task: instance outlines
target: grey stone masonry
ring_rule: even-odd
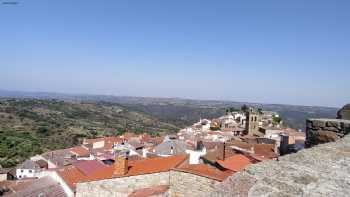
[[[215,185],[216,185],[221,182],[212,179],[201,176],[196,175],[189,173],[177,171],[172,170],[170,173],[170,196],[173,197],[199,197],[208,196],[209,194],[215,190]]]
[[[310,119],[306,120],[306,146],[309,147],[319,144],[335,141],[349,133],[350,133],[350,120],[338,119]]]
[[[126,197],[135,190],[138,189],[146,188],[154,186],[163,185],[169,185],[169,172],[160,172],[162,173],[157,173],[126,177],[110,179],[108,179],[97,181],[78,183],[76,189],[76,197]]]
[[[244,171],[236,173],[217,186],[216,191],[209,196],[218,197],[230,196],[275,197],[280,196],[323,197],[346,197],[350,196],[350,135],[348,135],[338,141],[319,145],[286,156],[280,157],[279,161],[267,161],[251,165]]]

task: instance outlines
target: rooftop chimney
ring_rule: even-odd
[[[129,152],[126,152],[126,153],[116,156],[114,164],[114,170],[113,174],[117,176],[126,175],[128,171],[128,158]]]
[[[226,146],[225,142],[224,142],[220,144],[219,159],[221,160],[225,160],[225,150]]]

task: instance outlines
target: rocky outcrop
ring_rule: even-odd
[[[310,147],[315,145],[329,142],[333,142],[343,137],[347,134],[350,133],[350,120],[336,119],[310,119],[306,120],[306,147]]]
[[[346,105],[338,111],[337,116],[338,119],[345,119],[350,120],[350,104],[348,104]]]
[[[270,197],[285,196],[325,197],[334,196],[338,197],[349,196],[350,192],[350,134],[335,142],[318,145],[308,149],[303,150],[297,153],[281,157],[278,161],[267,161],[249,166],[246,170],[235,174],[216,186],[216,191],[212,192],[210,196],[216,197],[229,196],[266,196]]]

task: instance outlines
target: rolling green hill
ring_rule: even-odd
[[[98,95],[74,95],[55,93],[47,93],[0,91],[0,126],[0,166],[11,166],[34,154],[44,151],[73,146],[80,143],[83,138],[88,137],[115,135],[120,134],[127,129],[137,133],[147,132],[153,135],[164,133],[172,133],[199,120],[199,118],[215,118],[224,114],[225,110],[230,107],[240,108],[243,104],[277,112],[281,115],[286,125],[298,129],[305,129],[305,118],[334,118],[338,109],[329,107],[250,103],[227,101],[196,100],[176,98],[162,98],[130,97]]]
[[[80,143],[84,137],[90,138],[100,136],[118,135],[127,130],[137,133],[141,133],[146,132],[152,135],[158,135],[162,133],[170,133],[177,132],[179,128],[171,124],[160,121],[156,118],[141,112],[137,112],[133,111],[114,103],[91,101],[70,101],[31,99],[0,99],[0,164],[5,167],[13,165],[32,155],[48,150],[69,147]]]

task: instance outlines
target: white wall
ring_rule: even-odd
[[[38,170],[30,169],[16,169],[16,178],[19,179],[26,178],[30,178],[37,177],[37,173],[39,172]]]
[[[200,157],[205,155],[206,154],[206,150],[204,147],[202,151],[200,151],[186,150],[186,153],[189,154],[190,154],[189,163],[190,164],[199,164],[199,161]]]

